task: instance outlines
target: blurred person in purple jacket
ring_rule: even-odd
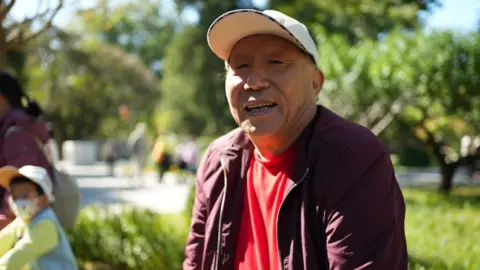
[[[0,167],[10,165],[19,168],[26,165],[31,165],[40,166],[46,169],[52,174],[51,168],[41,149],[37,140],[44,144],[48,141],[49,137],[46,123],[42,122],[37,118],[42,114],[42,110],[36,101],[27,95],[23,90],[18,80],[10,74],[2,71],[0,74]],[[10,208],[7,200],[8,194],[6,190],[0,187],[0,230],[10,223],[15,217]]]

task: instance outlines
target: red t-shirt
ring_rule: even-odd
[[[280,259],[278,254],[277,239],[277,218],[280,207],[286,192],[289,175],[293,165],[295,154],[295,147],[290,147],[286,152],[281,155],[268,160],[263,160],[255,154],[251,160],[249,165],[246,188],[238,241],[236,252],[236,260],[235,265],[237,270],[273,270],[280,269]]]

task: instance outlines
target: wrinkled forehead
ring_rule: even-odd
[[[224,62],[225,66],[227,70],[232,60],[241,59],[248,59],[256,56],[275,57],[283,56],[292,59],[290,60],[302,58],[306,60],[305,63],[311,63],[316,68],[315,60],[312,55],[309,54],[290,41],[277,36],[266,34],[259,34],[246,37],[238,41],[233,47],[230,53],[228,60]]]
[[[257,52],[262,53],[266,53],[273,52],[277,51],[287,53],[298,53],[302,50],[297,46],[289,41],[278,36],[267,34],[258,34],[256,35],[252,35],[241,39],[235,44],[230,52],[230,56],[229,59],[236,56],[246,54],[252,54]]]

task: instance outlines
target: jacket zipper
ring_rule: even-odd
[[[220,258],[221,254],[221,245],[222,225],[222,220],[225,201],[227,190],[227,172],[226,167],[225,167],[223,158],[220,159],[223,170],[224,176],[224,194],[222,195],[222,199],[220,208],[219,219],[218,227],[217,240],[217,254],[215,262],[215,270],[219,269]]]
[[[282,202],[280,206],[279,211],[277,215],[276,221],[277,231],[276,235],[277,239],[277,244],[278,258],[280,263],[281,269],[282,270],[284,270],[284,266],[282,261],[280,251],[280,247],[279,240],[280,240],[279,236],[279,232],[278,228],[279,224],[279,218],[281,211],[282,208],[286,199],[293,189],[295,189],[299,184],[303,182],[307,175],[309,171],[309,168],[307,168],[301,179],[296,183],[288,190],[286,195],[282,201]]]

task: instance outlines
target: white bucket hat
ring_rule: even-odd
[[[11,166],[6,166],[0,169],[0,186],[8,190],[12,179],[18,176],[22,176],[27,178],[40,186],[50,202],[54,202],[55,200],[53,193],[52,181],[48,174],[47,170],[41,167],[29,165],[25,165],[19,169]]]
[[[272,34],[283,38],[293,43],[308,54],[312,56],[317,67],[319,67],[319,58],[317,48],[314,41],[305,25],[294,19],[278,11],[270,10],[261,11],[250,9],[238,9],[223,14],[214,21],[209,28],[207,35],[208,44],[213,52],[224,61],[228,61],[232,49],[239,40],[248,36],[259,34]]]

